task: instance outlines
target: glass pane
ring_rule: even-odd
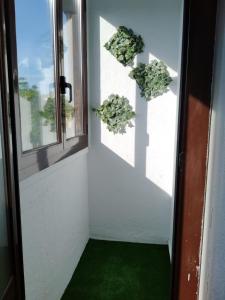
[[[18,60],[19,82],[21,124],[22,146],[24,151],[57,142],[56,124],[55,85],[54,30],[54,15],[53,0],[16,0],[16,26],[17,42]]]
[[[64,56],[64,74],[66,78],[66,81],[72,84],[72,102],[70,103],[68,102],[69,98],[69,92],[68,90],[65,99],[66,132],[66,138],[68,139],[73,137],[78,136],[83,134],[83,111],[82,78],[82,46],[81,23],[80,0],[63,0],[63,34]]]
[[[10,253],[8,241],[7,227],[6,206],[5,184],[4,175],[4,165],[2,149],[2,129],[1,110],[1,106],[0,109],[0,299],[9,282],[9,280],[12,274],[11,262],[10,257]]]

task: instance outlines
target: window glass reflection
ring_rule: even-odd
[[[73,137],[78,136],[83,134],[83,104],[82,81],[82,33],[81,26],[82,28],[81,19],[81,0],[63,0],[63,33],[64,57],[63,62],[64,72],[67,82],[71,83],[73,88],[73,95],[71,104],[68,102],[69,98],[69,91],[65,98],[65,107],[66,129],[66,138],[68,139]]]
[[[57,141],[56,125],[55,84],[54,42],[54,28],[53,5],[53,0],[16,0],[16,20],[18,61],[19,83],[20,108],[21,120],[21,125],[22,145],[23,151],[54,143]]]

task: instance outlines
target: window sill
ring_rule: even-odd
[[[27,178],[45,170],[54,165],[57,165],[71,157],[78,157],[83,154],[88,147],[88,137],[89,136],[85,135],[77,139],[77,143],[73,146],[69,148],[65,148],[63,149],[61,144],[55,145],[37,150],[38,151],[32,151],[29,153],[22,154],[21,157],[18,157],[19,167],[19,174],[20,182]]]
[[[41,175],[42,180],[44,180],[52,174],[56,172],[60,169],[68,165],[70,165],[75,161],[80,158],[85,156],[88,154],[89,148],[87,147],[66,158],[62,160],[57,162],[51,166],[45,169],[40,172],[34,174],[26,178],[24,178],[19,182],[24,185],[23,186],[25,189],[26,187],[30,188],[30,184],[31,184],[36,181],[34,181],[35,177],[40,178]]]

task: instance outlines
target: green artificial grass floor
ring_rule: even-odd
[[[168,250],[167,246],[117,242],[90,240],[84,252],[73,276],[61,300],[168,300],[170,287],[170,263]]]

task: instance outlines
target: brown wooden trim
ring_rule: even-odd
[[[87,93],[85,90],[84,105],[84,127],[86,131],[83,136],[77,137],[66,143],[64,138],[62,136],[63,131],[62,108],[62,104],[60,100],[59,81],[59,76],[61,72],[59,62],[57,59],[56,68],[56,76],[58,77],[56,90],[57,96],[57,105],[58,111],[57,118],[58,122],[57,126],[58,130],[58,140],[56,144],[44,146],[27,152],[22,152],[21,130],[18,85],[17,53],[16,36],[15,13],[15,7],[14,0],[7,0],[6,2],[7,24],[6,22],[7,30],[7,42],[9,74],[10,94],[11,100],[15,107],[14,110],[15,114],[18,157],[20,181],[38,172],[75,153],[87,147],[88,147],[87,128],[88,127],[87,122],[88,121],[87,114]],[[60,58],[60,51],[61,41],[60,36],[61,32],[60,21],[60,1],[56,1],[56,9],[57,31],[55,38],[58,58]],[[86,61],[83,61],[85,73],[83,79],[83,88],[87,90],[87,74]],[[86,19],[84,22],[84,30],[86,30]],[[84,53],[87,51],[84,48]],[[83,0],[83,4],[86,2]],[[86,47],[86,40],[85,45]]]
[[[184,22],[182,73],[181,96],[181,106],[179,126],[180,127],[178,149],[176,188],[176,196],[174,230],[173,257],[173,270],[172,299],[186,300],[196,300],[198,296],[199,277],[201,248],[202,224],[203,219],[207,164],[208,138],[211,107],[211,89],[213,69],[213,62],[216,16],[216,0],[201,0],[197,1],[191,0],[185,1]]]

